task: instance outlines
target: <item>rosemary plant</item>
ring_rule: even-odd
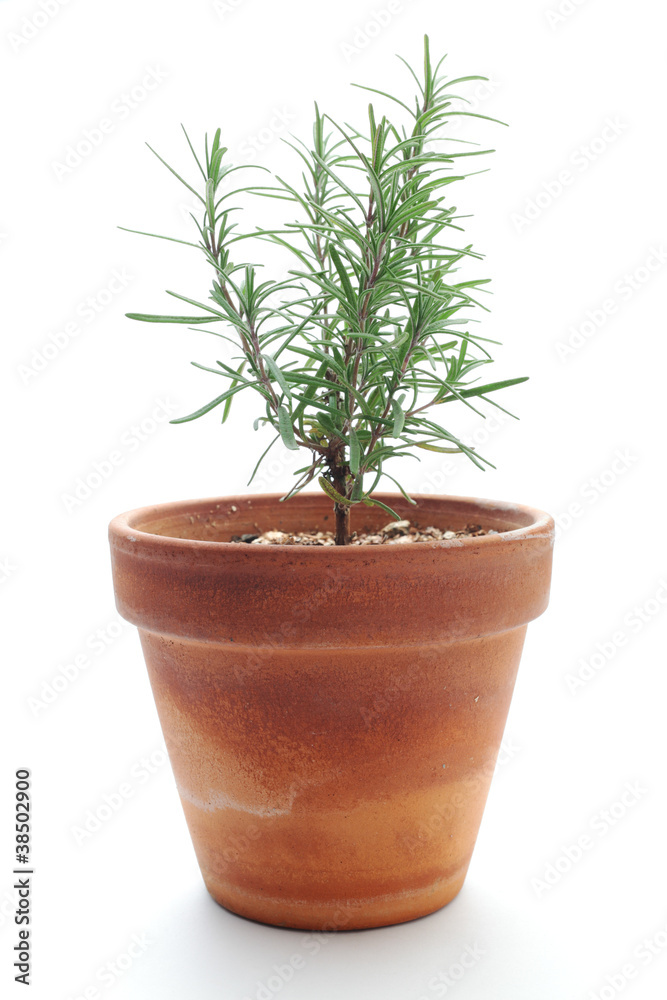
[[[473,115],[451,88],[486,77],[472,76],[449,80],[439,74],[443,59],[433,66],[426,35],[422,78],[399,56],[418,86],[414,106],[376,88],[362,87],[391,101],[402,124],[378,116],[370,103],[365,131],[338,124],[315,105],[312,144],[286,140],[304,163],[300,188],[271,173],[271,185],[251,185],[221,192],[232,172],[248,167],[228,163],[219,128],[200,160],[183,128],[202,179],[194,187],[158,157],[201,203],[201,219],[193,216],[200,240],[189,245],[203,252],[214,273],[209,302],[203,303],[174,292],[168,293],[198,310],[196,315],[126,314],[135,320],[224,327],[209,331],[232,341],[239,355],[212,368],[192,363],[225,379],[225,390],[195,412],[172,421],[178,423],[198,418],[220,406],[224,424],[235,394],[251,389],[261,397],[262,413],[253,426],[270,423],[276,434],[255,468],[279,439],[289,449],[303,449],[309,456],[286,500],[315,479],[334,504],[337,545],[350,541],[350,509],[357,504],[379,505],[395,518],[399,516],[373,496],[383,475],[411,497],[386,469],[389,459],[415,454],[415,449],[462,453],[482,469],[490,463],[444,428],[432,411],[456,400],[474,409],[474,397],[497,405],[488,394],[526,380],[521,378],[483,384],[470,374],[493,361],[485,344],[498,343],[468,332],[472,310],[485,307],[473,296],[488,279],[454,280],[461,263],[481,257],[470,245],[451,247],[446,234],[461,228],[447,188],[470,175],[458,171],[461,159],[493,151],[442,148],[441,128],[454,116]],[[286,200],[296,209],[297,219],[278,229],[258,229],[239,234],[230,219],[234,196],[243,193]],[[232,262],[241,242],[251,238],[272,241],[294,256],[294,265],[285,280],[259,280],[256,263]]]

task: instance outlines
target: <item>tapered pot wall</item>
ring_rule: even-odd
[[[380,497],[419,524],[456,528],[474,521],[500,534],[444,542],[374,547],[317,548],[234,544],[231,535],[273,528],[330,527],[330,503],[325,496],[302,494],[283,505],[273,496],[224,498],[147,508],[115,518],[110,530],[118,611],[138,626],[156,704],[189,829],[206,886],[215,900],[236,913],[272,924],[309,929],[349,929],[397,923],[430,913],[448,903],[462,887],[475,843],[511,699],[527,623],[547,607],[554,522],[535,509],[468,499],[419,497],[416,510],[394,495]],[[377,509],[365,509],[356,527],[377,528],[387,517]]]

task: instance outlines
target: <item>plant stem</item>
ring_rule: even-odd
[[[327,457],[327,463],[332,480],[333,487],[340,496],[347,497],[347,467],[345,463],[345,445],[338,439],[335,443],[335,448],[331,448]],[[350,540],[350,504],[334,502],[335,520],[335,536],[336,545],[348,545]]]
[[[350,504],[345,504],[335,503],[334,507],[336,523],[335,537],[336,545],[345,545],[349,544],[350,538]],[[345,477],[344,472],[340,477],[336,477],[334,485],[338,492],[344,495],[345,489]]]

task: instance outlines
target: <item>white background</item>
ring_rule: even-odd
[[[0,394],[9,473],[2,492],[3,748],[0,860],[0,977],[11,982],[13,926],[11,792],[17,766],[34,772],[34,997],[57,1000],[76,997],[327,1000],[331,998],[410,1000],[439,997],[467,947],[480,957],[446,996],[521,1000],[656,999],[667,984],[664,625],[667,579],[664,515],[665,250],[664,30],[661,8],[649,0],[584,0],[559,2],[403,0],[385,17],[386,3],[238,0],[234,3],[110,0],[3,0],[0,4],[2,99],[0,259],[4,361]],[[424,919],[390,928],[329,935],[316,955],[304,932],[277,929],[240,919],[212,903],[201,881],[168,765],[136,634],[115,614],[105,528],[114,514],[149,503],[243,492],[262,437],[252,432],[253,402],[240,400],[235,420],[220,428],[218,417],[176,427],[150,417],[187,413],[221,390],[189,361],[214,362],[217,342],[201,331],[131,323],[124,312],[170,310],[167,288],[202,298],[210,281],[204,261],[190,248],[128,234],[119,225],[193,239],[192,198],[146,149],[145,141],[194,178],[180,122],[197,142],[220,126],[234,161],[258,162],[298,179],[297,158],[280,139],[279,122],[308,142],[314,98],[337,120],[363,124],[368,95],[348,85],[354,80],[411,97],[411,82],[394,53],[418,65],[425,30],[452,75],[481,73],[493,83],[468,92],[480,111],[511,123],[456,126],[463,135],[496,148],[485,172],[455,189],[471,241],[487,257],[476,274],[493,278],[492,312],[484,318],[484,335],[501,340],[493,375],[532,377],[503,400],[522,420],[486,425],[451,408],[452,430],[468,433],[498,469],[479,472],[460,455],[450,470],[437,457],[405,464],[403,479],[409,489],[513,500],[544,508],[560,519],[549,613],[531,625],[506,733],[505,761],[498,769],[466,885],[455,903]],[[125,782],[133,793],[100,829],[83,839],[76,829]],[[57,164],[105,117],[113,126],[92,153],[64,172]],[[66,500],[111,452],[120,449],[123,463],[82,501]],[[274,492],[290,486],[290,460],[279,459],[251,489]],[[146,944],[122,976],[99,970],[124,958],[135,934]],[[297,953],[305,963],[284,986],[275,971]],[[53,695],[53,681],[82,654],[86,664]],[[563,856],[584,834],[593,844],[575,864]],[[248,226],[278,204],[255,200]],[[117,295],[104,294],[116,270],[126,277]],[[150,74],[144,100],[125,99]],[[619,806],[627,782],[636,786],[635,800]]]

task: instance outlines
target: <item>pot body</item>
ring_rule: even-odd
[[[475,522],[499,534],[429,543],[348,547],[256,546],[230,542],[231,536],[269,529],[289,530],[331,527],[331,502],[322,494],[302,494],[281,505],[279,495],[222,498],[161,505],[120,515],[109,527],[118,611],[138,627],[166,745],[204,881],[213,898],[233,912],[270,924],[316,930],[365,928],[406,921],[440,909],[460,891],[471,858],[505,724],[528,622],[546,608],[550,583],[553,521],[547,514],[527,507],[462,498],[416,496],[417,508],[393,493],[378,496],[414,523],[456,529]],[[388,519],[380,508],[363,508],[355,527],[376,529]]]

